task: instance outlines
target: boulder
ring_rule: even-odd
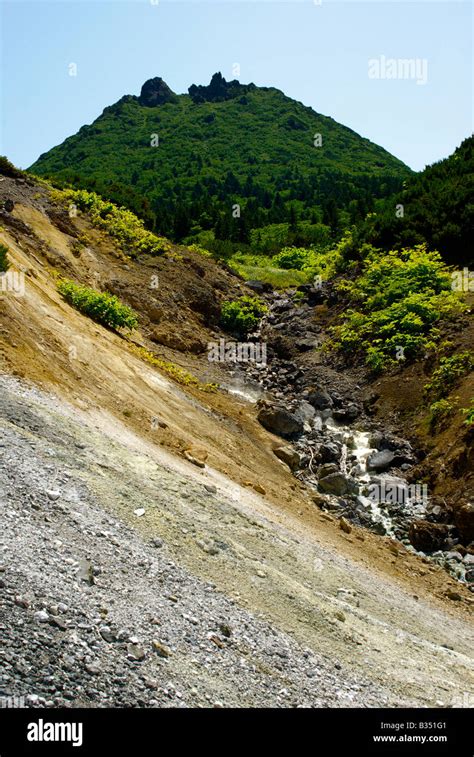
[[[329,394],[323,389],[321,390],[314,390],[310,391],[307,398],[309,403],[316,409],[325,409],[333,407],[333,402]]]
[[[318,454],[319,460],[323,463],[328,463],[338,461],[340,457],[340,450],[337,444],[333,442],[324,442],[319,447]]]
[[[167,658],[171,655],[171,651],[163,644],[157,640],[152,640],[152,647],[154,651],[158,656],[163,658]]]
[[[318,486],[323,493],[332,494],[339,496],[353,493],[353,494],[357,493],[358,487],[356,481],[340,472],[333,473],[320,479]]]
[[[295,340],[294,344],[296,348],[299,352],[304,352],[316,349],[320,346],[320,341],[317,336],[312,336],[310,337],[303,337]]]
[[[310,403],[306,401],[301,401],[294,413],[296,418],[303,423],[309,423],[315,416],[316,412],[314,408]]]
[[[474,540],[474,505],[470,503],[465,502],[459,506],[457,506],[454,512],[454,521],[459,533],[462,543],[467,545]]]
[[[408,536],[409,540],[413,547],[419,551],[426,552],[431,552],[443,549],[446,544],[447,539],[449,535],[449,527],[444,524],[438,524],[420,520],[414,520],[410,525]]]
[[[318,477],[321,479],[326,477],[333,473],[340,473],[338,464],[332,463],[326,463],[318,467]]]
[[[294,306],[291,300],[287,299],[282,299],[274,302],[271,309],[272,313],[281,313],[292,310]]]
[[[399,455],[401,450],[406,451],[411,449],[409,442],[386,432],[376,431],[370,435],[369,442],[370,446],[380,450],[398,451]]]
[[[389,450],[383,450],[373,454],[368,458],[367,462],[367,466],[368,470],[380,471],[384,471],[393,466],[394,462],[395,456],[393,452]]]
[[[272,287],[269,283],[256,280],[249,280],[244,282],[246,287],[247,287],[255,292],[259,293],[272,292]]]
[[[205,461],[207,460],[208,454],[205,449],[192,447],[184,451],[184,455],[187,460],[198,467],[205,468]]]
[[[339,422],[349,424],[356,420],[356,419],[360,414],[360,408],[352,403],[333,411],[333,415],[334,419]]]
[[[283,408],[267,407],[262,407],[259,412],[257,418],[261,425],[269,431],[285,438],[292,438],[301,435],[304,429],[303,424],[295,415]]]
[[[312,287],[307,291],[308,303],[311,306],[319,305],[323,303],[325,298],[325,292],[321,289]]]
[[[293,357],[294,349],[293,340],[290,338],[277,333],[278,334],[271,334],[267,340],[267,344],[269,352],[271,355],[284,360],[288,360]]]
[[[274,454],[282,461],[292,470],[295,470],[299,467],[301,459],[299,453],[290,446],[286,446],[284,447],[279,447],[273,450]]]

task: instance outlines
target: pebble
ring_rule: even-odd
[[[171,654],[171,651],[163,644],[159,641],[155,640],[152,641],[152,646],[153,650],[157,653],[157,655],[164,658],[168,658]]]
[[[138,661],[142,661],[146,655],[145,650],[137,644],[131,643],[127,645],[127,652],[129,657]]]
[[[47,623],[49,620],[49,616],[47,612],[43,610],[34,613],[33,618],[36,623]]]
[[[339,520],[339,526],[341,530],[348,534],[352,532],[352,528],[350,524],[347,520],[346,518],[342,517]]]
[[[105,641],[110,643],[114,641],[115,638],[109,626],[104,625],[99,628],[99,632],[102,637]]]
[[[85,670],[89,673],[93,675],[99,675],[101,672],[101,668],[99,664],[97,663],[87,663],[85,666]]]

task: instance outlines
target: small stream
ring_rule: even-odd
[[[326,463],[328,471],[339,472],[346,478],[350,487],[346,492],[339,494],[327,492],[327,509],[348,517],[352,520],[379,533],[397,538],[397,521],[392,518],[386,507],[386,503],[368,495],[367,489],[370,483],[392,485],[396,483],[400,489],[409,487],[408,482],[402,478],[383,473],[377,474],[368,470],[368,459],[379,450],[370,444],[371,432],[354,428],[335,421],[330,410],[314,410],[314,415],[308,408],[308,403],[302,399],[305,411],[304,433],[298,438],[291,441],[282,439],[282,446],[290,444],[300,455],[301,464],[294,475],[319,492],[319,475],[324,467],[317,459],[317,451],[321,444],[335,444],[339,452],[335,461],[331,463]],[[229,381],[222,383],[222,388],[242,399],[254,404],[269,396],[258,382],[240,368],[230,371]],[[418,503],[415,514],[419,517],[425,510],[423,503]],[[265,369],[259,369],[263,373]]]
[[[308,402],[308,393],[299,382],[289,383],[288,375],[303,374],[291,360],[282,369],[280,360],[266,365],[234,364],[229,372],[229,379],[221,386],[244,401],[256,404],[258,408],[276,405],[299,418],[302,423],[302,432],[291,437],[271,431],[282,438],[282,447],[289,446],[299,454],[299,464],[293,475],[319,493],[318,502],[323,509],[377,533],[401,541],[407,550],[416,553],[408,537],[412,520],[425,519],[431,509],[426,486],[410,484],[402,474],[417,462],[409,443],[399,439],[403,449],[394,451],[396,464],[376,465],[377,458],[391,453],[383,441],[388,435],[364,427],[361,419],[348,424],[334,418],[334,407],[319,409]],[[457,539],[452,539],[447,549],[428,554],[418,551],[448,570],[458,580],[471,582],[474,578],[470,569],[463,564],[462,557],[456,550]],[[248,337],[259,340],[266,324],[263,320],[259,332]]]

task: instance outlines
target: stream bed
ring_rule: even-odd
[[[282,438],[282,446],[275,452],[284,464],[288,464],[297,478],[315,491],[315,501],[322,509],[381,535],[388,536],[402,543],[406,549],[439,564],[457,579],[474,587],[474,556],[457,550],[458,542],[454,527],[436,523],[436,506],[431,502],[425,483],[410,480],[409,471],[419,462],[409,442],[379,428],[359,410],[357,403],[321,386],[315,388],[306,386],[304,372],[292,359],[286,360],[273,356],[270,349],[270,360],[261,365],[251,361],[229,365],[229,379],[223,387],[241,399],[255,404],[260,423],[272,433]],[[277,296],[270,304],[269,314],[262,321],[258,332],[248,338],[254,340],[266,340],[269,330],[279,326],[278,316],[282,309],[288,315],[288,299]]]

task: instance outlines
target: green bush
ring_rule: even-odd
[[[431,431],[440,430],[445,423],[448,417],[452,414],[453,406],[447,399],[442,399],[435,402],[430,405],[429,423]]]
[[[12,178],[19,178],[25,176],[24,172],[17,168],[4,156],[0,156],[0,174]]]
[[[111,236],[117,239],[123,251],[130,257],[135,257],[140,254],[160,255],[172,250],[171,244],[163,237],[158,236],[145,229],[143,221],[138,218],[130,211],[111,202],[104,200],[95,193],[84,190],[53,190],[52,196],[70,207],[72,205],[88,213],[94,226],[104,230]]]
[[[58,284],[58,290],[66,301],[82,313],[88,316],[93,320],[103,325],[114,328],[123,327],[133,328],[138,324],[138,320],[133,310],[124,304],[115,296],[109,293],[105,293],[83,286],[78,285],[67,279],[61,279]]]
[[[463,376],[468,374],[474,368],[474,354],[470,352],[466,351],[464,352],[455,354],[450,357],[442,357],[440,361],[439,366],[432,374],[431,381],[424,386],[425,393],[433,399],[440,399],[448,395],[452,388]]]
[[[284,247],[277,255],[273,257],[273,261],[277,267],[287,270],[292,269],[301,271],[307,263],[310,250],[305,248],[291,247]]]
[[[221,325],[226,329],[241,336],[245,336],[256,328],[261,318],[268,310],[266,306],[256,297],[243,296],[237,300],[223,302],[221,310]]]
[[[458,294],[452,291],[449,272],[437,252],[428,252],[423,244],[414,248],[386,253],[367,246],[360,274],[355,280],[344,280],[338,287],[339,291],[345,293],[355,305],[346,312],[344,323],[334,329],[334,346],[352,355],[363,354],[367,365],[375,372],[379,372],[395,364],[402,347],[404,359],[414,359],[428,350],[435,349],[441,334],[439,326],[442,321],[451,319],[465,310],[465,306]]]
[[[471,400],[469,408],[465,408],[461,411],[464,413],[465,417],[464,424],[468,426],[473,426],[474,424],[474,396]]]
[[[8,254],[8,249],[5,245],[1,244],[0,245],[0,273],[7,271],[9,267]]]
[[[188,249],[193,252],[197,253],[205,257],[211,258],[212,254],[208,250],[198,243],[195,243],[188,245]]]

